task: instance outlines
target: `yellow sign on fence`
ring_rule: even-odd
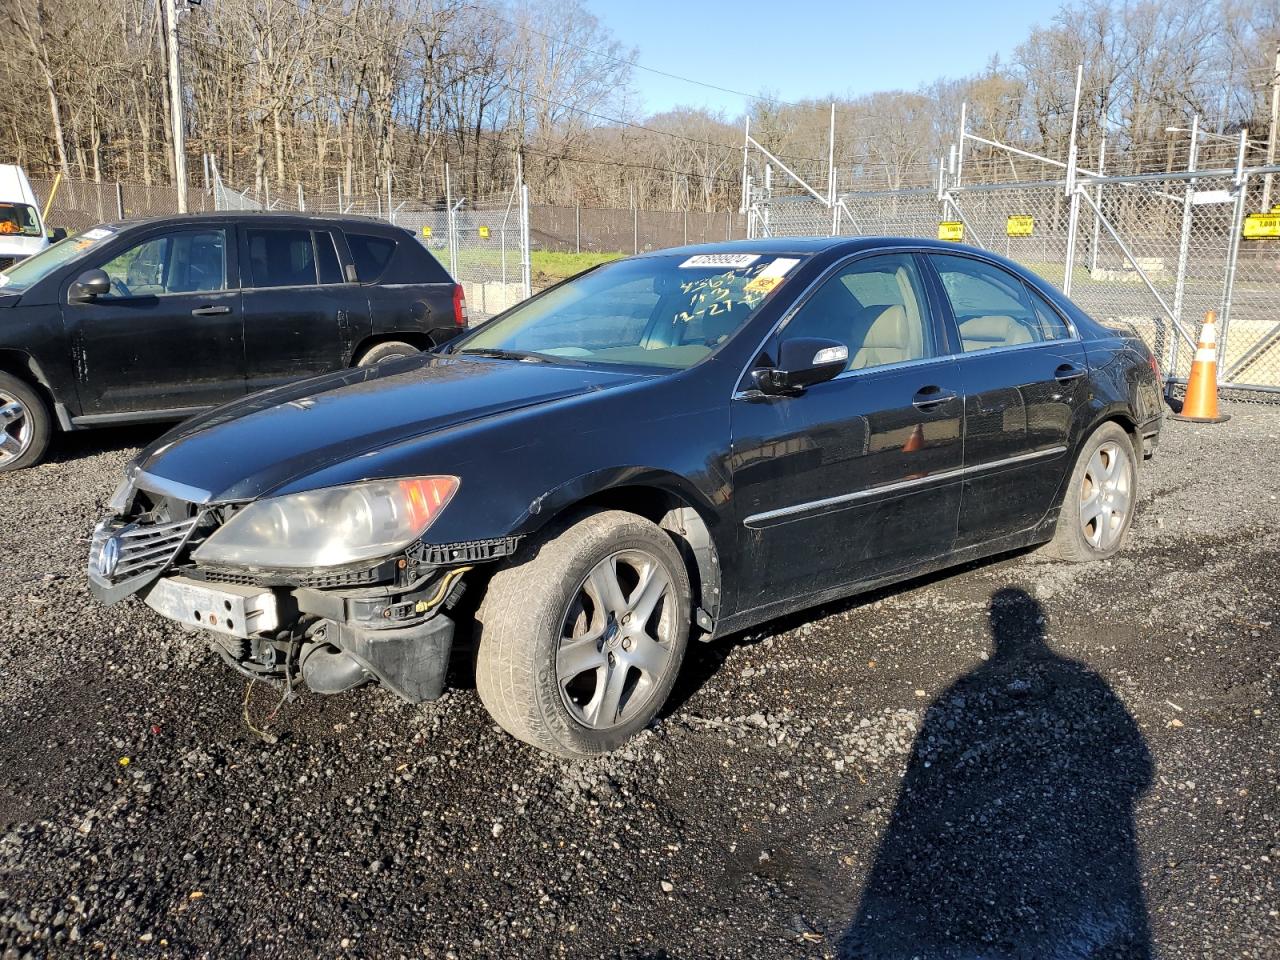
[[[1280,239],[1280,212],[1270,214],[1251,214],[1245,217],[1243,227],[1243,239]]]
[[[424,225],[421,229],[422,236],[425,238],[429,238],[432,237],[432,227],[428,225]]]
[[[1033,235],[1034,225],[1034,217],[1029,215],[1011,215],[1007,217],[1006,232],[1008,237],[1029,237]]]
[[[964,224],[960,221],[944,221],[939,223],[938,230],[938,239],[952,241],[964,241]]]
[[[481,239],[488,239],[490,236],[490,227],[486,225],[482,225],[478,227],[478,234]]]

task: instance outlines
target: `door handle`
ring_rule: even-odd
[[[914,395],[912,403],[915,408],[922,411],[931,410],[957,397],[957,393],[950,391],[945,391],[937,385],[931,385],[922,388]]]
[[[231,307],[223,305],[219,306],[206,306],[193,309],[191,312],[193,316],[208,316],[225,315],[231,313]]]
[[[1069,363],[1064,363],[1057,367],[1054,374],[1055,379],[1060,383],[1067,383],[1078,379],[1085,376],[1086,371]]]

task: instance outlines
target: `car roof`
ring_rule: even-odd
[[[889,249],[907,246],[953,252],[959,251],[986,252],[950,241],[940,241],[935,239],[887,236],[861,236],[857,237],[831,236],[825,237],[776,237],[695,244],[646,252],[639,256],[728,254],[735,253],[783,254],[815,254],[828,252],[855,253],[866,250]]]
[[[0,164],[0,202],[11,202],[23,203],[33,206],[38,206],[38,202],[23,169],[17,165],[7,164]]]
[[[289,211],[230,210],[226,211],[211,211],[125,220],[104,224],[116,230],[123,230],[158,224],[172,224],[195,223],[212,220],[227,221],[297,223],[322,223],[328,225],[369,227],[400,231],[406,229],[375,217],[346,214],[336,214]]]

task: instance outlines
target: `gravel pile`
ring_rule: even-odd
[[[620,754],[577,764],[549,759],[499,733],[467,687],[420,708],[373,689],[281,703],[275,687],[248,688],[193,637],[133,601],[105,610],[88,597],[83,578],[85,539],[129,456],[154,434],[136,430],[70,438],[56,462],[0,480],[0,958],[68,956],[855,958],[1277,957],[1280,953],[1280,748],[1278,741],[1280,408],[1234,403],[1230,423],[1203,428],[1168,422],[1160,455],[1144,474],[1141,513],[1127,551],[1108,563],[1071,568],[1022,554],[783,620],[691,653],[683,679],[664,717]]]

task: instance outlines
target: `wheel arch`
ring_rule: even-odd
[[[420,331],[393,331],[366,336],[355,347],[351,355],[350,366],[356,366],[370,350],[381,344],[389,342],[401,342],[410,344],[420,351],[427,351],[436,345],[429,335]]]
[[[716,539],[715,510],[687,480],[664,471],[614,472],[579,479],[539,498],[521,534],[534,533],[554,523],[584,512],[611,509],[620,510],[641,516],[656,524],[672,537],[685,561],[695,600],[694,622],[709,635],[722,607],[721,548]]]
[[[1107,405],[1099,410],[1087,429],[1083,431],[1074,453],[1078,456],[1080,450],[1092,435],[1106,423],[1113,422],[1119,425],[1129,437],[1137,462],[1141,462],[1143,455],[1143,441],[1139,432],[1137,419],[1125,404],[1117,402]]]
[[[49,415],[56,427],[59,422],[57,413],[58,409],[52,388],[38,361],[30,354],[24,351],[11,348],[0,348],[0,372],[8,373],[28,384],[47,405]]]

